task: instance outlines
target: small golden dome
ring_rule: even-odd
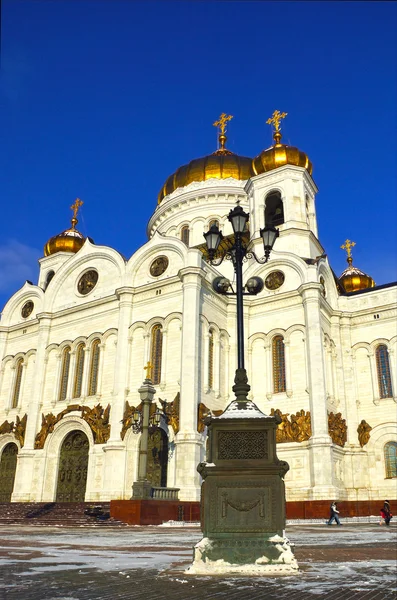
[[[358,268],[353,266],[353,260],[351,254],[351,248],[355,246],[355,242],[351,242],[350,240],[346,240],[344,245],[340,247],[346,250],[348,255],[347,258],[348,266],[339,277],[339,282],[345,291],[346,292],[352,292],[371,288],[375,287],[375,283],[373,279]]]
[[[274,138],[276,143],[271,147],[263,151],[256,157],[252,160],[254,174],[258,175],[275,169],[288,164],[306,168],[311,176],[313,168],[311,162],[306,154],[298,148],[286,145],[280,143],[281,137],[280,132],[274,132]]]
[[[225,179],[231,177],[238,180],[248,180],[254,173],[252,169],[252,159],[245,157],[239,156],[224,148],[228,137],[225,135],[227,122],[231,120],[233,116],[222,113],[217,121],[212,124],[220,129],[218,139],[220,147],[217,151],[208,156],[193,160],[189,163],[179,168],[176,172],[169,176],[158,194],[158,205],[169,194],[179,188],[184,187],[193,182],[198,182],[205,181],[209,179]]]
[[[44,254],[46,257],[61,251],[66,252],[77,253],[83,245],[86,239],[76,228],[78,221],[76,217],[79,207],[84,203],[80,200],[76,199],[75,204],[71,206],[73,213],[73,217],[71,220],[72,227],[50,238],[50,240],[44,245]],[[88,238],[92,242],[94,241],[90,238]]]

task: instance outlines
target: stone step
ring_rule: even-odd
[[[125,524],[112,518],[105,520],[96,519],[95,517],[84,514],[84,511],[89,508],[100,507],[105,513],[110,511],[110,502],[60,503],[53,502],[51,503],[0,503],[0,525],[14,525],[66,526],[70,527],[89,526],[114,526],[112,527],[124,526]]]

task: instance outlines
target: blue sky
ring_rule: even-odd
[[[396,280],[396,164],[397,49],[396,44],[397,2],[239,2],[90,0],[42,1],[3,0],[0,95],[0,192],[3,230],[0,240],[0,306],[28,279],[37,282],[37,261],[48,238],[68,227],[71,215],[69,207],[78,195],[84,202],[79,229],[100,244],[111,245],[128,257],[146,241],[146,224],[156,206],[157,193],[168,175],[181,165],[216,150],[216,132],[211,123],[224,111],[235,116],[229,127],[229,149],[252,158],[271,144],[271,130],[265,123],[275,108],[289,113],[283,125],[284,141],[305,150],[314,164],[313,177],[320,190],[317,199],[319,236],[337,275],[346,267],[344,251],[338,249],[347,237],[355,241],[354,264],[373,276],[378,285]]]

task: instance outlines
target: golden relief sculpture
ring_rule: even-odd
[[[288,413],[283,414],[279,409],[271,409],[271,416],[279,415],[281,421],[278,426],[276,433],[276,442],[279,443],[296,442],[300,443],[309,439],[312,435],[311,426],[311,418],[310,411],[301,410],[291,415]]]
[[[56,424],[67,414],[74,411],[81,411],[81,416],[88,424],[93,434],[94,442],[96,444],[106,443],[110,435],[110,425],[109,421],[110,409],[110,403],[105,409],[99,404],[91,408],[78,405],[70,405],[55,417],[52,412],[46,415],[42,414],[42,422],[40,431],[37,434],[35,440],[35,449],[41,449],[43,448],[48,435],[52,433]]]
[[[201,403],[199,403],[198,407],[197,426],[197,430],[199,433],[203,433],[205,426],[204,420],[206,417],[211,415],[211,411],[207,408],[205,404]]]
[[[24,442],[26,429],[27,417],[26,413],[21,419],[17,415],[15,421],[9,422],[7,420],[3,422],[0,426],[0,435],[9,433],[13,434],[20,444],[21,447],[24,447]]]
[[[328,414],[328,431],[333,443],[342,447],[344,447],[347,440],[347,427],[345,419],[342,418],[342,414],[340,412],[335,414],[332,412]]]
[[[128,430],[132,425],[134,421],[134,413],[137,412],[141,414],[142,410],[142,403],[136,406],[130,405],[128,401],[126,401],[124,411],[122,422],[122,428],[120,434],[121,439],[123,440]],[[156,403],[151,403],[149,411],[149,420],[153,416],[157,409]],[[150,367],[143,367],[146,368],[152,368],[149,362]],[[151,379],[148,375],[146,379]]]
[[[365,446],[368,442],[370,438],[370,432],[373,428],[364,420],[362,420],[359,425],[357,429],[358,437],[359,442],[361,447]]]
[[[178,392],[175,397],[173,401],[169,403],[160,399],[159,399],[161,404],[169,426],[171,426],[175,434],[177,434],[179,430],[179,422],[180,400],[180,393]]]

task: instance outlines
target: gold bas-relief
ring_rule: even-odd
[[[210,408],[209,410],[204,403],[199,403],[198,407],[197,418],[197,430],[199,433],[203,433],[205,426],[204,419],[211,414]]]
[[[332,412],[328,414],[328,431],[333,443],[342,447],[344,447],[347,440],[347,427],[345,419],[342,418],[342,414],[340,412],[335,414]]]
[[[309,439],[312,435],[311,426],[311,418],[310,411],[301,410],[296,412],[296,414],[283,413],[278,409],[271,409],[271,416],[278,415],[281,419],[281,420],[276,431],[276,442],[279,443],[296,442],[300,443]]]
[[[20,444],[21,447],[24,447],[24,442],[26,429],[27,417],[27,413],[21,418],[18,417],[20,416],[16,416],[16,420],[11,422],[5,421],[0,425],[0,435],[9,433],[13,434]]]
[[[361,447],[365,446],[368,442],[370,438],[370,432],[373,428],[364,420],[362,420],[359,425],[357,429],[358,437],[359,442]]]
[[[160,399],[159,399],[162,406],[167,419],[168,425],[171,426],[175,434],[177,434],[179,430],[179,421],[180,399],[180,392],[178,392],[172,402],[168,403]]]

